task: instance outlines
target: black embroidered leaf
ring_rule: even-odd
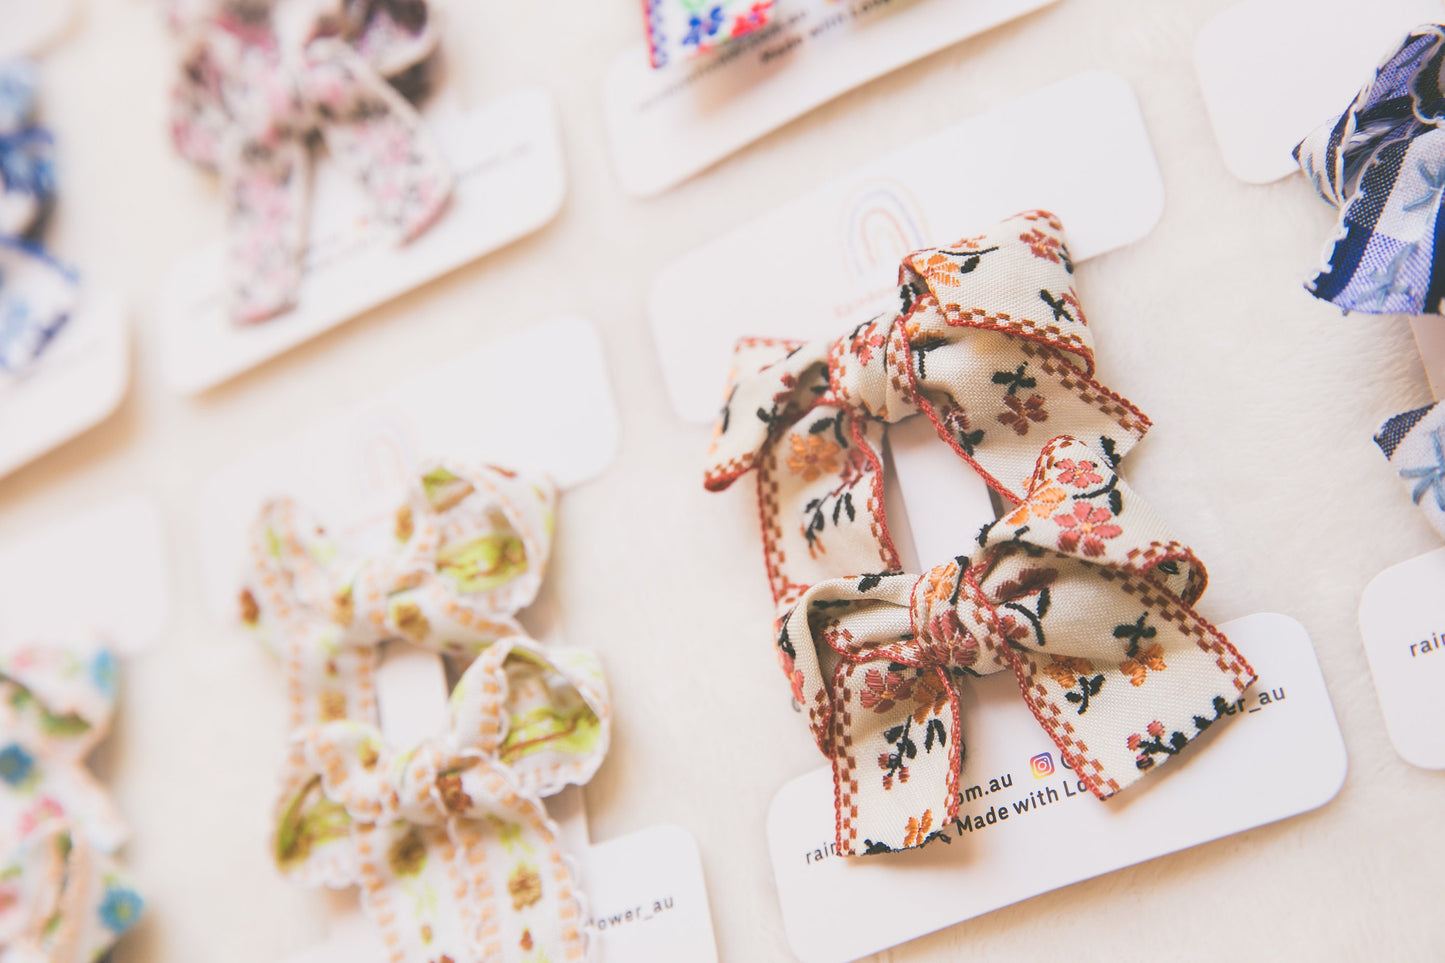
[[[1122,494],[1116,489],[1109,493],[1109,503],[1110,509],[1114,515],[1120,514],[1123,510],[1123,503]]]
[[[865,839],[865,844],[864,855],[874,855],[893,852],[892,848],[883,843]]]
[[[936,737],[939,747],[943,748],[946,744],[947,733],[942,721],[936,718],[930,720],[927,727],[925,741],[925,752],[931,752]]]
[[[1038,603],[1037,614],[1040,619],[1044,618],[1050,608],[1051,602],[1051,598],[1050,589],[1046,586],[1039,591],[1038,598]]]
[[[882,582],[883,574],[868,574],[861,577],[856,585],[859,592],[867,592],[878,586]]]
[[[1170,741],[1176,752],[1183,749],[1187,745],[1188,739],[1182,732],[1177,731],[1172,734]]]
[[[847,492],[843,497],[842,501],[850,522],[855,521],[856,517],[851,492]]]
[[[1112,438],[1101,436],[1100,441],[1100,446],[1108,464],[1111,469],[1117,469],[1120,459],[1117,453],[1117,447],[1115,442]]]
[[[904,731],[904,725],[897,725],[885,731],[884,736],[887,743],[892,744],[898,742],[903,735]]]
[[[1019,389],[1031,389],[1037,386],[1037,380],[1025,375],[1027,364],[1019,364],[1014,372],[1002,371],[996,371],[991,378],[993,384],[1008,385],[1005,394],[1011,396]]]
[[[809,434],[818,434],[831,428],[834,418],[823,418],[811,425],[808,429]]]

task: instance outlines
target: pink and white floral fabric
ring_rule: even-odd
[[[293,306],[303,275],[307,233],[312,134],[319,133],[331,155],[354,175],[372,202],[372,216],[404,242],[422,233],[441,215],[451,195],[452,175],[415,109],[389,81],[425,61],[437,47],[438,30],[425,0],[192,0],[171,5],[171,21],[184,37],[181,77],[172,94],[172,137],[178,151],[190,160],[220,172],[229,208],[229,261],[233,317],[243,324],[267,319]]]

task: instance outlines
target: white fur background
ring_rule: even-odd
[[[168,265],[222,228],[216,186],[169,153],[163,113],[173,56],[153,5],[142,0],[90,0],[73,33],[43,61],[44,111],[64,150],[63,195],[49,243],[93,279],[130,296],[138,326],[136,387],[117,417],[0,484],[0,538],[29,530],[115,491],[144,491],[162,504],[175,605],[164,643],[127,667],[122,719],[101,763],[135,831],[126,855],[150,899],[148,919],[116,952],[116,963],[268,963],[321,937],[320,902],[277,878],[265,856],[265,819],[282,733],[277,670],[236,631],[207,617],[199,592],[191,512],[203,478],[294,424],[299,410],[319,416],[476,344],[565,311],[588,315],[601,327],[624,425],[614,470],[564,500],[551,588],[575,641],[603,652],[619,707],[613,755],[587,791],[593,836],[601,841],[664,820],[688,827],[702,846],[722,959],[739,963],[788,959],[764,844],[764,809],[778,785],[821,762],[778,677],[768,637],[769,608],[749,487],[707,497],[699,473],[708,430],[679,422],[665,396],[643,309],[649,280],[669,258],[901,143],[1090,67],[1118,70],[1136,85],[1168,188],[1165,216],[1148,238],[1080,269],[1081,294],[1097,336],[1100,378],[1147,410],[1157,427],[1126,463],[1126,475],[1211,565],[1212,587],[1201,608],[1217,621],[1269,609],[1299,618],[1312,633],[1351,755],[1350,778],[1325,809],[1039,897],[883,954],[892,963],[972,959],[1427,959],[1441,953],[1442,774],[1409,768],[1389,745],[1356,629],[1356,607],[1365,584],[1383,568],[1438,546],[1369,438],[1381,417],[1428,400],[1428,388],[1403,319],[1347,318],[1301,291],[1334,214],[1298,176],[1264,188],[1240,184],[1222,167],[1191,71],[1196,30],[1231,0],[1072,0],[934,56],[831,103],[659,199],[637,202],[619,192],[607,158],[597,85],[608,61],[642,33],[635,0],[450,1],[448,47],[454,81],[474,100],[540,83],[559,98],[571,185],[562,216],[535,236],[388,305],[198,401],[173,397],[157,382],[155,293]],[[1051,143],[1043,116],[1034,148],[1069,164],[1068,144]]]

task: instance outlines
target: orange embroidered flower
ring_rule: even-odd
[[[1011,428],[1020,436],[1027,436],[1030,422],[1040,423],[1048,420],[1048,413],[1044,408],[1045,400],[1042,396],[1034,395],[1022,401],[1016,395],[1005,395],[1003,402],[1009,410],[997,416],[999,422]]]
[[[1080,676],[1094,672],[1094,664],[1089,660],[1084,658],[1061,656],[1051,656],[1050,664],[1044,667],[1044,671],[1064,688],[1069,689],[1076,685]]]
[[[918,678],[905,678],[898,672],[892,670],[885,672],[875,669],[868,669],[864,676],[864,686],[860,692],[860,701],[863,707],[881,714],[890,711],[896,703],[910,698]]]
[[[542,899],[542,880],[535,868],[524,863],[517,866],[508,881],[508,889],[514,910],[519,911],[537,903]]]
[[[1026,524],[1030,518],[1049,519],[1066,496],[1064,489],[1051,485],[1032,493],[1026,501],[1022,502],[1006,520],[1006,524],[1013,526]]]
[[[812,435],[805,438],[794,433],[790,438],[792,453],[787,456],[786,463],[789,470],[796,475],[801,475],[804,481],[813,482],[823,474],[834,474],[839,471],[838,456],[842,450],[839,445],[818,435]]]
[[[1019,236],[1019,240],[1027,244],[1035,257],[1056,263],[1060,263],[1059,250],[1062,245],[1058,238],[1052,236],[1034,227],[1028,232]]]
[[[1146,679],[1148,671],[1162,671],[1167,668],[1163,655],[1162,646],[1156,643],[1140,650],[1138,654],[1120,664],[1120,671],[1130,677],[1131,684],[1136,687],[1142,686]]]
[[[921,845],[927,840],[932,824],[932,818],[931,809],[924,812],[921,818],[909,817],[906,828],[905,847],[913,847]]]
[[[929,717],[938,714],[942,709],[948,697],[948,688],[935,672],[928,672],[919,678],[913,693],[916,707],[912,715],[913,720],[916,724],[923,725]]]
[[[1109,524],[1114,515],[1107,509],[1090,505],[1083,501],[1075,505],[1073,513],[1054,516],[1053,520],[1065,529],[1059,536],[1059,545],[1062,550],[1072,553],[1082,545],[1083,555],[1090,557],[1096,557],[1103,554],[1106,547],[1103,540],[1114,538],[1123,533],[1119,525]]]

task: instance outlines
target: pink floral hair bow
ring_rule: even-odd
[[[837,846],[843,854],[874,853],[923,846],[957,818],[959,773],[964,749],[958,690],[969,678],[1010,670],[1018,680],[1022,698],[1078,777],[1103,800],[1182,751],[1198,735],[1227,714],[1256,676],[1248,664],[1215,627],[1191,609],[1207,584],[1204,567],[1091,447],[1065,435],[1044,446],[1027,496],[1017,509],[985,530],[975,551],[920,576],[896,573],[838,578],[814,585],[780,622],[776,639],[781,660],[821,750],[832,760],[836,786]]]
[[[198,164],[219,170],[230,210],[229,241],[233,316],[242,323],[264,320],[293,306],[302,276],[306,235],[311,134],[320,132],[331,155],[352,172],[370,196],[375,217],[404,241],[415,237],[437,220],[449,198],[453,179],[415,109],[389,81],[423,62],[435,49],[439,36],[426,0],[192,0],[171,5],[171,22],[187,37],[181,76],[172,95],[172,136],[179,153]]]
[[[33,646],[0,653],[0,962],[14,963],[92,963],[138,921],[143,903],[114,857],[127,832],[107,794],[83,766],[86,756],[107,733],[114,706],[118,671],[114,657],[104,649]]]

